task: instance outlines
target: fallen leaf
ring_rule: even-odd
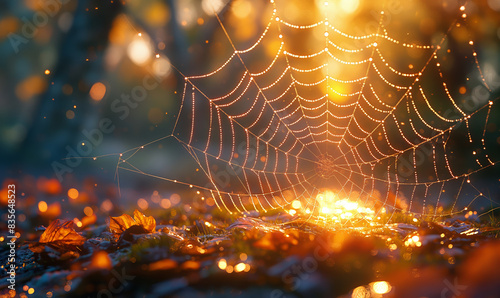
[[[85,238],[77,233],[73,227],[74,222],[70,221],[62,221],[58,219],[51,223],[41,236],[39,242],[42,243],[62,243],[66,245],[83,245]]]
[[[41,252],[45,247],[47,245],[57,250],[67,251],[70,250],[74,250],[83,245],[86,239],[75,231],[73,227],[73,221],[62,221],[57,219],[51,223],[40,237],[39,242],[29,247],[34,252]]]
[[[126,230],[133,226],[138,226],[142,227],[146,231],[151,233],[155,231],[156,227],[156,223],[155,219],[151,216],[148,217],[136,209],[134,212],[134,218],[127,214],[124,214],[118,217],[110,217],[110,221],[109,226],[110,230],[116,235],[120,235]]]
[[[137,223],[145,228],[145,230],[146,230],[150,232],[155,232],[156,224],[156,223],[155,219],[151,216],[147,217],[142,213],[136,209],[134,212],[134,218]]]
[[[120,234],[132,226],[137,224],[131,216],[127,214],[124,214],[118,217],[110,217],[110,220],[109,227],[111,231],[112,232],[116,234]]]

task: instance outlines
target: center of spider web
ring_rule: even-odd
[[[336,166],[335,161],[333,157],[327,154],[325,154],[320,156],[318,162],[317,161],[316,172],[317,174],[324,179],[328,179],[331,178],[336,170]]]

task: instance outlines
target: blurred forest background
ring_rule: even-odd
[[[178,91],[183,85],[182,77],[171,68],[170,61],[183,70],[188,69],[196,71],[198,63],[209,60],[208,42],[219,25],[215,19],[207,13],[213,7],[198,1],[165,1],[161,0],[143,1],[51,0],[28,0],[24,1],[3,1],[0,5],[0,52],[3,57],[0,61],[1,138],[0,153],[4,176],[32,173],[36,175],[57,176],[56,161],[67,167],[64,159],[70,154],[85,157],[121,152],[170,133],[172,119],[180,101]],[[84,159],[70,163],[71,170],[64,168],[61,173],[85,173],[89,171],[98,176],[98,168],[105,168],[104,177],[113,179],[113,170],[116,159],[103,160],[98,167]],[[151,159],[153,165],[166,167],[170,155],[168,151]],[[102,119],[110,120],[109,129],[101,133],[96,132]],[[215,1],[219,10],[228,9],[225,3]],[[246,8],[250,2],[241,1]]]

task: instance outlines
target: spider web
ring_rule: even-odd
[[[327,192],[335,200],[343,199],[358,202],[377,210],[386,209],[433,215],[450,214],[466,210],[471,202],[485,195],[470,182],[471,175],[497,164],[486,145],[487,127],[494,113],[496,99],[484,101],[471,111],[466,111],[461,104],[465,96],[451,74],[442,66],[457,58],[451,54],[459,50],[462,58],[454,63],[463,66],[460,80],[475,80],[493,94],[482,71],[472,36],[461,42],[451,38],[454,30],[460,30],[468,25],[467,3],[453,11],[455,17],[442,32],[425,43],[415,42],[406,37],[396,38],[385,28],[386,16],[384,9],[379,10],[377,29],[359,36],[337,25],[331,14],[332,3],[326,2],[318,8],[320,17],[314,22],[299,24],[287,19],[284,9],[285,1],[271,0],[268,4],[272,12],[258,38],[249,46],[238,46],[220,16],[216,16],[230,53],[216,68],[202,75],[182,75],[185,81],[178,113],[172,132],[164,137],[120,154],[119,168],[186,185],[214,199],[219,208],[231,213],[267,212],[274,209],[286,209],[295,201],[300,201],[300,212],[317,215]],[[133,157],[159,142],[167,139],[173,139],[183,146],[197,164],[196,170],[204,174],[208,183],[193,183],[191,177],[184,180],[151,173],[134,164]],[[466,196],[465,204],[461,203],[460,196]]]

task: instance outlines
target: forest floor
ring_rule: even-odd
[[[390,224],[384,217],[369,223],[363,221],[339,226],[304,220],[300,217],[287,214],[268,214],[264,217],[234,217],[207,205],[195,202],[190,204],[176,203],[174,198],[153,200],[164,207],[156,209],[153,202],[139,212],[133,208],[110,212],[119,216],[104,216],[101,209],[110,207],[92,203],[92,196],[100,194],[87,191],[82,187],[77,197],[66,199],[60,206],[26,196],[16,213],[24,222],[19,224],[20,238],[16,243],[16,294],[8,288],[9,251],[8,238],[2,237],[0,256],[3,268],[0,281],[0,297],[11,297],[266,297],[497,297],[500,292],[500,252],[499,229],[494,216],[480,220],[473,212],[432,220],[417,218],[407,214],[392,214]],[[70,216],[72,210],[66,203],[84,210],[81,218]],[[63,193],[60,189],[52,195],[55,199]],[[47,180],[45,186],[56,182]],[[91,209],[80,208],[89,205]],[[35,223],[45,222],[44,226]]]

